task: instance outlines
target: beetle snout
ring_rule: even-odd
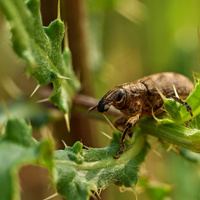
[[[99,112],[105,112],[109,109],[112,104],[112,102],[106,103],[102,100],[101,100],[98,105],[97,108]]]

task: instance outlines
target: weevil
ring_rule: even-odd
[[[104,95],[97,105],[89,109],[90,111],[97,108],[99,112],[107,112],[111,105],[112,105],[117,109],[121,110],[122,116],[117,117],[113,122],[114,126],[118,127],[122,125],[125,125],[122,136],[120,141],[121,147],[117,154],[114,158],[118,159],[123,153],[125,149],[125,145],[124,143],[126,134],[130,132],[132,127],[136,124],[141,117],[146,116],[152,116],[152,114],[158,115],[163,113],[163,100],[159,92],[160,91],[164,96],[168,98],[172,98],[185,106],[190,115],[193,116],[191,107],[184,101],[188,96],[193,89],[193,83],[186,77],[180,74],[171,72],[166,72],[150,75],[132,82],[121,84],[110,90]],[[175,93],[175,89],[179,96],[178,98]]]

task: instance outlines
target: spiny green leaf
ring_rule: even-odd
[[[194,116],[194,117],[200,114],[200,103],[199,105],[200,99],[200,94],[199,96],[200,88],[200,82],[199,84],[200,79],[199,79],[197,84],[195,85],[195,89],[193,91],[186,100],[186,101],[190,106],[192,108],[192,112]],[[183,120],[187,121],[191,119],[192,118],[186,110],[182,106],[181,111],[181,113]]]
[[[68,147],[64,150],[56,151],[54,157],[55,167],[56,171],[55,176],[56,183],[58,193],[70,200],[73,199],[79,199],[83,200],[88,199],[91,194],[91,190],[97,192],[107,187],[109,184],[114,183],[120,186],[130,187],[134,187],[138,179],[138,173],[139,167],[143,161],[149,146],[145,141],[144,135],[140,134],[138,129],[138,132],[135,132],[134,136],[131,140],[126,142],[127,148],[123,155],[118,159],[114,159],[113,156],[116,155],[120,147],[120,142],[121,132],[114,132],[110,145],[104,148],[96,149],[91,148],[87,150],[82,149],[83,144],[79,142],[75,143],[73,147]]]
[[[165,108],[169,115],[163,117],[157,121],[154,119],[149,117],[145,117],[140,120],[138,124],[139,128],[135,129],[132,140],[126,143],[127,148],[125,153],[117,160],[113,159],[120,147],[120,139],[121,135],[118,133],[114,133],[110,144],[108,147],[101,149],[96,149],[82,150],[82,145],[79,141],[72,147],[68,147],[62,151],[57,151],[55,154],[56,180],[58,193],[69,199],[88,199],[92,189],[95,193],[99,190],[103,189],[113,182],[119,186],[132,187],[137,183],[139,166],[144,159],[148,146],[145,141],[144,135],[138,133],[141,132],[150,134],[169,142],[188,149],[195,152],[200,152],[200,132],[198,128],[199,117],[200,115],[198,107],[200,104],[199,97],[195,98],[196,94],[200,93],[200,89],[197,85],[194,90],[188,98],[192,97],[193,101],[189,103],[193,110],[195,117],[188,127],[186,125],[187,119],[191,118],[190,114],[186,110],[185,106],[181,105],[177,102],[171,99],[166,99],[165,104]],[[148,190],[152,198],[161,199],[169,194],[169,188],[162,187],[158,186],[149,186]],[[186,112],[188,116],[184,117],[184,112]],[[195,160],[199,157],[195,154]]]
[[[15,118],[9,118],[5,128],[5,132],[0,141],[0,164],[1,162],[0,169],[0,186],[1,190],[0,195],[0,199],[4,199],[8,200],[19,199],[19,187],[17,181],[17,172],[22,165],[29,164],[35,164],[48,167],[52,171],[52,150],[53,152],[52,142],[48,140],[44,140],[40,142],[35,141],[32,137],[31,131],[32,131],[31,127],[27,125],[25,121]]]
[[[24,0],[9,0],[5,1],[1,0],[0,3],[0,8],[3,13],[7,19],[10,25],[12,36],[12,41],[13,47],[15,51],[20,57],[26,61],[28,65],[27,72],[37,81],[39,85],[45,85],[53,82],[54,89],[49,99],[52,102],[60,108],[64,113],[68,113],[71,105],[71,99],[74,92],[78,90],[80,86],[79,82],[75,76],[71,66],[71,62],[69,60],[70,54],[69,50],[65,50],[62,54],[62,42],[64,35],[65,30],[64,23],[59,19],[57,19],[51,23],[48,27],[43,27],[42,24],[40,12],[40,0],[28,0],[25,4]],[[73,79],[69,80],[64,79],[64,77]]]
[[[199,128],[200,116],[200,84],[198,81],[193,91],[185,101],[187,102],[192,109],[193,117],[187,111],[185,106],[179,103],[172,99],[166,99],[164,103],[165,109],[169,115],[163,117],[157,121],[151,118],[145,117],[139,121],[139,125],[141,128],[142,132],[153,135],[163,140],[195,152],[200,153],[200,132]]]
[[[200,93],[200,82],[199,84],[200,79],[199,79],[195,86],[194,90],[193,90],[185,101],[187,102],[192,109],[193,116],[190,115],[190,112],[187,112],[187,110],[185,106],[177,102],[173,99],[167,99],[164,101],[164,105],[166,110],[169,114],[172,119],[173,120],[179,123],[179,124],[184,123],[190,120],[194,117],[200,114]]]

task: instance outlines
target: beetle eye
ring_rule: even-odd
[[[122,90],[118,93],[117,100],[115,101],[120,101],[123,97],[124,96],[124,92]]]

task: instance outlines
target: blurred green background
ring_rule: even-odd
[[[200,72],[199,59],[199,50],[200,0],[188,0],[158,0],[150,1],[144,0],[140,1],[134,0],[88,0],[81,3],[84,15],[82,15],[84,32],[85,48],[87,59],[87,72],[91,78],[83,81],[82,88],[91,88],[89,95],[99,99],[110,89],[119,84],[126,82],[132,81],[147,75],[159,72],[170,71],[182,73],[193,81],[192,72]],[[171,151],[169,153],[159,145],[156,149],[159,154],[152,150],[148,155],[145,163],[141,168],[140,176],[148,178],[151,183],[146,187],[136,187],[136,191],[138,199],[147,200],[165,199],[166,200],[196,200],[200,199],[200,169],[199,165],[190,163]],[[18,97],[23,97],[24,102],[28,103],[28,107],[21,107],[15,106],[21,111],[17,111],[20,116],[29,115],[33,114],[32,103],[49,95],[49,87],[43,87],[30,101],[29,97],[36,86],[36,82],[31,78],[27,78],[25,71],[26,64],[16,56],[11,47],[10,39],[11,35],[5,22],[1,16],[0,21],[0,99],[12,106],[16,101],[19,102]],[[62,139],[66,144],[71,145],[78,139],[86,145],[94,147],[103,147],[109,144],[109,140],[102,135],[101,131],[111,135],[112,131],[105,121],[99,120],[87,114],[86,110],[80,112],[77,110],[72,115],[73,120],[83,121],[89,119],[88,126],[80,126],[80,130],[74,131],[72,122],[72,132],[68,133],[62,116],[46,124],[34,129],[34,137],[39,138],[47,132],[51,134],[55,141],[56,149],[63,148]],[[42,199],[54,193],[54,190],[48,188],[48,173],[43,169],[36,167],[26,167],[21,170],[19,175],[22,189],[21,196],[22,199]],[[57,0],[41,0],[42,19],[45,26],[55,19],[57,14]],[[117,187],[113,185],[101,193],[101,200],[136,199],[135,194],[129,191],[121,193]],[[61,12],[69,32],[71,27],[66,14],[70,8],[70,1],[62,1]],[[159,187],[163,188],[167,188],[171,187],[171,192],[164,197],[154,197]],[[40,113],[42,109],[56,110],[49,105],[45,105],[35,115],[36,120],[40,116],[41,120],[48,121],[45,117],[46,112]],[[153,138],[150,138],[153,144],[157,141]],[[1,123],[3,123],[3,115],[1,115]],[[61,197],[56,197],[53,199],[61,199]],[[82,68],[80,73],[85,73]],[[82,132],[77,136],[77,132]],[[38,197],[34,196],[37,192]],[[73,62],[76,58],[74,55]],[[77,0],[77,4],[81,2]]]

